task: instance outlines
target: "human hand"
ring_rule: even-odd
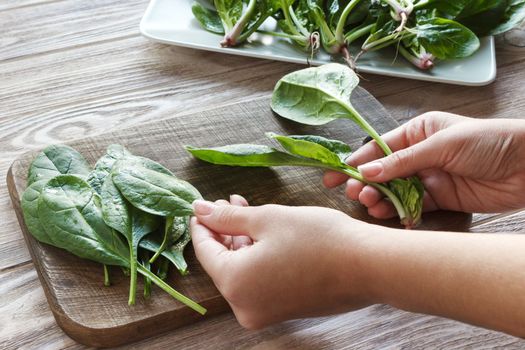
[[[316,207],[292,207],[273,205],[254,207],[244,207],[228,205],[223,201],[216,203],[197,200],[194,204],[195,217],[191,220],[192,240],[197,258],[231,307],[241,325],[250,329],[260,328],[283,320],[341,312],[367,306],[372,302],[366,288],[366,271],[360,271],[360,259],[366,251],[362,243],[375,226],[357,221],[336,210]],[[242,246],[229,243],[229,237],[247,236],[252,239]],[[238,204],[245,200],[235,196],[231,201]]]
[[[417,174],[423,182],[427,191],[424,202],[424,211],[431,211],[441,209],[468,212],[501,212],[525,207],[525,197],[522,193],[525,189],[525,121],[519,120],[499,119],[479,120],[441,112],[429,112],[382,136],[395,153],[382,159],[383,154],[375,142],[368,143],[355,152],[347,161],[350,165],[357,166],[364,177],[371,182],[385,182],[398,177],[406,177]],[[322,180],[327,187],[335,187],[347,181],[346,194],[350,199],[358,200],[367,207],[370,215],[379,218],[387,218],[395,216],[394,208],[390,203],[383,199],[380,193],[371,187],[338,173],[327,172]]]

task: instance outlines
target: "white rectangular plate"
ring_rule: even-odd
[[[255,34],[248,42],[237,48],[222,48],[219,44],[222,36],[210,33],[201,28],[191,12],[191,6],[194,0],[151,0],[140,24],[140,32],[146,37],[155,41],[179,46],[245,56],[303,64],[307,64],[307,58],[308,54],[282,39],[277,39],[268,35]],[[395,49],[388,49],[377,52],[371,52],[361,57],[358,63],[359,72],[460,85],[475,86],[482,86],[493,82],[496,76],[495,46],[493,37],[481,38],[481,47],[474,55],[466,59],[442,61],[437,62],[434,68],[429,71],[422,71],[414,67],[401,57],[396,58]],[[334,62],[334,58],[321,50],[310,62],[315,65],[319,65],[330,62]],[[358,49],[352,48],[352,52],[356,53]]]

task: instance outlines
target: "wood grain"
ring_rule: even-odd
[[[173,116],[226,103],[250,100],[268,94],[279,76],[302,66],[215,54],[150,43],[138,36],[138,21],[148,1],[5,0],[0,3],[0,26],[3,32],[0,45],[0,177],[5,178],[9,164],[23,152],[49,144],[98,134],[107,130]],[[332,318],[298,321],[276,326],[264,332],[246,332],[239,328],[232,316],[226,315],[143,342],[131,347],[173,348],[175,343],[182,348],[357,348],[420,348],[419,341],[431,348],[479,348],[523,348],[523,342],[501,334],[441,319],[405,313],[404,317],[364,332],[368,324],[354,320],[351,313],[331,323]],[[523,118],[525,65],[524,33],[522,28],[499,38],[497,47],[498,79],[488,87],[468,88],[368,75],[361,84],[380,100],[396,120],[403,122],[425,111],[438,109],[480,117],[510,117]],[[0,349],[68,348],[83,348],[65,335],[57,326],[48,307],[21,234],[6,188],[0,185],[0,278],[2,287],[17,285],[18,281],[25,281],[14,293],[8,288],[0,289]],[[499,222],[483,227],[487,231],[502,232],[499,223],[506,218],[495,215]],[[516,225],[507,220],[503,229],[519,232],[521,223],[517,218]],[[488,224],[492,216],[474,214],[473,221]],[[379,307],[373,317],[382,320],[389,312]],[[112,8],[120,8],[120,13],[111,12]]]

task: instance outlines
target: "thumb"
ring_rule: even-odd
[[[194,215],[198,218],[199,223],[207,227],[217,233],[231,235],[246,235],[249,233],[250,227],[251,216],[253,208],[236,206],[230,205],[220,206],[208,201],[200,200],[193,201]]]
[[[358,169],[366,180],[376,182],[386,182],[395,178],[411,176],[420,171],[425,169],[440,166],[440,147],[436,143],[431,141],[431,137],[414,145],[396,152],[383,158],[358,166]]]

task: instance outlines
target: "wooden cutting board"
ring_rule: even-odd
[[[69,144],[83,154],[92,165],[102,155],[109,144],[120,143],[136,154],[156,160],[169,168],[178,176],[190,182],[198,188],[205,198],[212,200],[227,198],[232,193],[242,194],[254,205],[270,203],[332,207],[343,211],[359,219],[379,223],[371,219],[360,205],[344,198],[342,189],[329,190],[322,187],[320,170],[301,168],[240,168],[216,166],[195,160],[184,150],[183,145],[204,146],[216,146],[234,143],[249,143],[272,144],[263,134],[269,131],[284,134],[316,134],[345,141],[354,148],[359,147],[366,135],[349,120],[341,120],[319,127],[303,126],[272,115],[269,97],[247,103],[228,106],[150,123],[70,142]],[[118,268],[112,269],[112,287],[103,287],[102,266],[76,257],[62,250],[37,242],[26,229],[20,207],[20,198],[26,186],[27,169],[36,152],[23,155],[13,163],[6,180],[17,216],[51,309],[59,326],[72,338],[81,343],[92,346],[107,347],[127,343],[199,321],[229,310],[228,306],[197,261],[191,246],[185,254],[189,262],[190,275],[183,277],[174,272],[169,277],[168,281],[174,288],[200,303],[209,310],[204,318],[173,299],[156,287],[150,300],[145,300],[138,294],[136,306],[127,306],[128,280]],[[352,102],[379,132],[385,132],[397,126],[383,107],[365,90],[358,88],[352,96]],[[457,230],[469,228],[470,216],[456,213],[440,213],[425,216],[423,228]],[[398,226],[398,220],[390,220],[381,224]],[[139,284],[139,294],[143,290]]]

